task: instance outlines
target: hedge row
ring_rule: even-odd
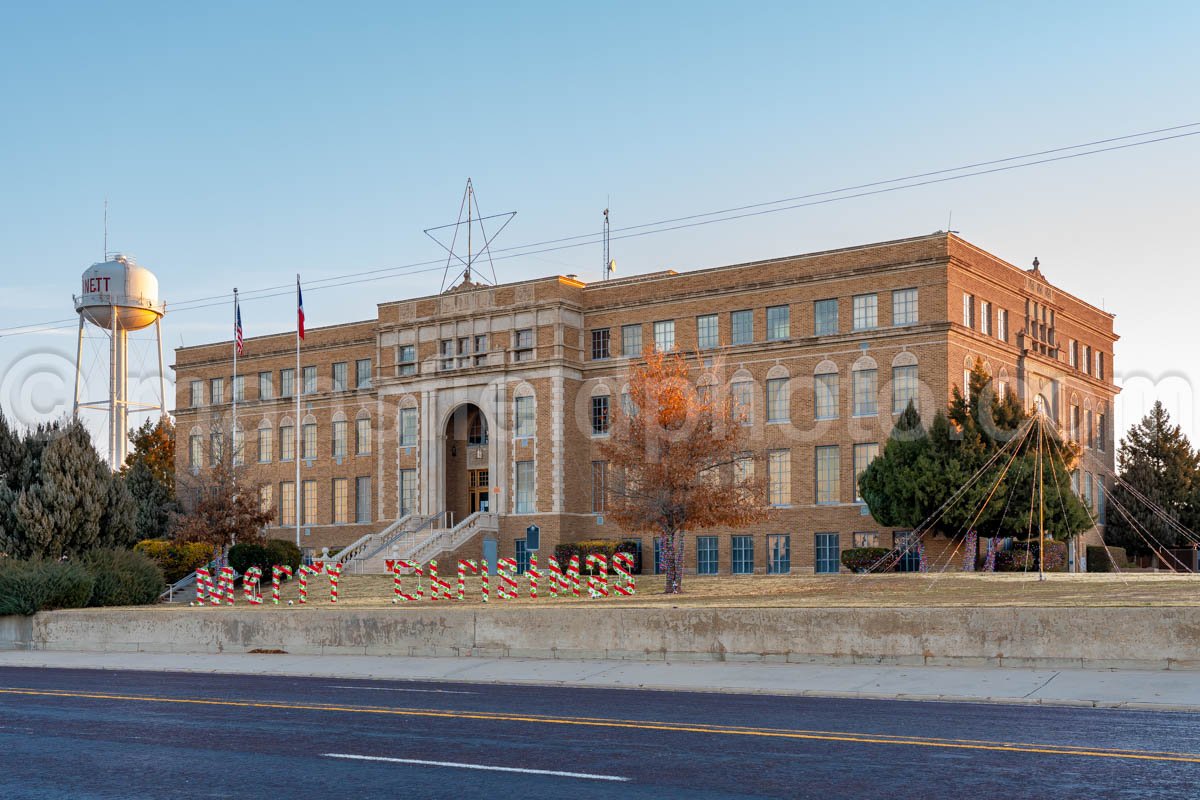
[[[228,555],[229,565],[239,573],[244,574],[246,570],[253,566],[259,567],[266,579],[270,580],[272,566],[277,565],[290,566],[295,572],[301,564],[301,551],[293,542],[282,539],[271,539],[265,544],[237,544],[230,548]]]
[[[633,574],[640,574],[642,570],[642,560],[640,550],[640,543],[635,540],[581,540],[583,541],[561,543],[555,546],[554,557],[565,571],[572,556],[578,556],[581,574],[593,574],[595,570],[586,566],[586,556],[592,553],[605,556],[609,565],[609,571],[612,572],[612,558],[617,553],[629,553],[634,561]]]
[[[842,565],[855,572],[863,571],[884,572],[892,570],[898,560],[894,551],[887,548],[877,547],[862,547],[860,548],[850,548],[842,551],[840,558]]]
[[[164,539],[140,540],[133,549],[144,554],[157,563],[162,570],[165,583],[173,584],[209,562],[214,554],[212,546],[198,542],[181,543]]]
[[[128,550],[104,549],[90,552],[78,561],[23,561],[8,559],[0,560],[0,616],[13,614],[30,615],[38,611],[93,606],[140,605],[155,602],[165,581],[161,569],[144,554]]]

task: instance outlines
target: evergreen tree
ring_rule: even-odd
[[[1179,426],[1172,424],[1168,413],[1160,402],[1156,402],[1148,414],[1125,435],[1118,451],[1117,465],[1120,478],[1175,522],[1187,527],[1196,526],[1200,499],[1200,460]],[[1154,548],[1191,546],[1191,540],[1120,483],[1111,489],[1105,536],[1109,542],[1137,554],[1149,554]]]
[[[910,403],[881,453],[859,479],[860,492],[876,520],[884,526],[912,528],[927,526],[934,532],[949,536],[964,536],[972,529],[982,536],[1023,538],[1037,534],[1036,519],[1028,512],[1038,486],[1038,463],[1042,467],[1047,535],[1062,541],[1092,527],[1087,511],[1070,489],[1070,471],[1080,456],[1078,446],[1060,440],[1048,424],[1040,431],[1014,397],[997,398],[982,362],[977,361],[970,375],[967,394],[955,387],[947,411],[937,413],[926,434],[922,431],[917,413]],[[1017,436],[1022,440],[987,464]],[[968,488],[967,483],[981,470],[985,470]]]
[[[136,534],[140,539],[159,538],[168,534],[172,517],[180,511],[176,497],[174,463],[175,455],[175,428],[169,417],[164,416],[157,420],[148,420],[139,428],[130,432],[133,448],[120,472],[136,504]]]

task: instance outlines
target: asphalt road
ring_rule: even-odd
[[[739,798],[1055,798],[1200,798],[1200,714],[1161,712],[540,687],[109,671],[0,668],[0,799],[61,798],[397,798]]]

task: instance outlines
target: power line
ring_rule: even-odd
[[[926,172],[768,201],[654,221],[615,229],[613,239],[628,239],[882,194],[1008,171],[1200,135],[1199,122],[1125,135]],[[425,268],[441,265],[440,259],[318,278],[306,285],[310,292],[437,270]],[[496,249],[496,260],[522,257],[598,244],[601,231]],[[65,319],[0,328],[0,338],[69,328],[77,320]],[[229,301],[225,294],[171,303],[170,310],[177,313],[223,305]],[[247,301],[273,298],[291,293],[294,286],[287,284],[246,291],[242,294]],[[1169,135],[1146,138],[1161,133]]]

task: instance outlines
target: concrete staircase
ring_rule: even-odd
[[[381,574],[387,572],[386,560],[401,559],[423,564],[448,551],[452,552],[465,544],[482,532],[498,532],[499,514],[477,511],[451,527],[445,527],[446,511],[422,519],[416,524],[411,523],[396,530],[377,544],[373,549],[361,550],[361,556],[349,564],[348,571],[358,574]]]

